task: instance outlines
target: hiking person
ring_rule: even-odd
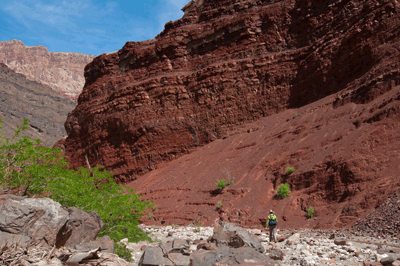
[[[277,243],[276,236],[276,234],[277,218],[274,214],[272,210],[270,210],[270,215],[269,213],[268,218],[266,224],[266,228],[269,228],[269,240],[271,243],[272,239],[276,244]]]

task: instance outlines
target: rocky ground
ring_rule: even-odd
[[[262,245],[266,250],[265,254],[271,258],[270,265],[344,265],[348,266],[353,265],[400,265],[400,240],[395,237],[391,238],[374,237],[358,235],[345,230],[336,231],[326,230],[278,230],[278,243],[270,243],[267,230],[253,229],[247,229],[258,237]],[[213,235],[213,227],[201,227],[193,225],[187,226],[146,226],[142,225],[142,229],[151,235],[154,242],[152,243],[145,242],[133,243],[128,243],[127,238],[121,241],[128,249],[132,251],[132,257],[134,261],[131,265],[140,265],[139,261],[145,249],[150,246],[156,246],[166,243],[175,239],[182,239],[189,240],[190,246],[190,250],[193,251],[197,249],[202,240],[206,240]],[[269,265],[267,264],[253,264],[256,265]],[[392,264],[388,263],[393,260]],[[211,245],[208,249],[212,249]]]

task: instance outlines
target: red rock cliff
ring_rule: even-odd
[[[261,1],[205,0],[191,2],[183,9],[185,13],[182,19],[167,23],[164,30],[155,39],[142,42],[129,42],[119,51],[111,54],[98,56],[85,68],[86,83],[75,110],[70,113],[65,124],[68,134],[66,142],[66,153],[74,167],[84,165],[86,155],[91,165],[101,164],[113,171],[120,181],[130,181],[145,173],[158,167],[160,163],[172,160],[212,141],[226,137],[234,126],[259,119],[292,108],[301,107],[337,92],[332,104],[335,108],[347,103],[366,104],[399,84],[399,1],[378,0],[341,0],[319,1],[303,0]]]
[[[0,42],[0,62],[4,63],[15,72],[23,74],[29,79],[48,86],[57,92],[76,102],[78,96],[81,92],[85,81],[83,74],[84,67],[93,59],[94,56],[74,53],[49,52],[45,46],[39,46],[29,47],[24,45],[21,41],[15,40],[11,41]]]

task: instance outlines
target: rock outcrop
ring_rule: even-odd
[[[16,244],[20,246],[27,247],[31,245],[47,245],[51,247],[74,246],[87,243],[87,242],[94,241],[96,236],[103,226],[99,216],[93,212],[87,213],[75,208],[62,207],[60,204],[48,198],[27,198],[11,195],[2,195],[0,198],[0,247]],[[109,252],[114,252],[113,247]]]
[[[400,187],[397,170],[399,146],[400,112],[399,46],[400,6],[399,1],[377,0],[332,0],[328,1],[300,0],[262,1],[203,0],[190,2],[184,9],[183,19],[167,23],[164,30],[155,39],[137,43],[129,42],[118,52],[96,57],[85,69],[86,83],[75,110],[70,113],[65,124],[69,136],[65,141],[65,151],[73,167],[86,165],[86,156],[90,165],[100,164],[112,171],[120,182],[135,181],[129,184],[147,200],[154,200],[158,207],[148,223],[183,224],[199,219],[206,225],[219,219],[245,225],[264,225],[269,208],[276,209],[282,227],[347,227],[379,205]],[[276,188],[282,183],[290,183],[292,195],[282,201],[274,197]],[[232,179],[234,184],[221,191],[216,190],[215,183],[220,179]],[[316,220],[306,220],[305,210],[311,206],[316,210]],[[285,167],[295,167],[295,172],[291,174],[285,171]]]
[[[205,225],[211,225],[216,219],[248,226],[264,226],[270,209],[274,210],[278,218],[278,228],[324,228],[349,227],[360,218],[371,212],[400,188],[400,181],[398,172],[400,144],[400,86],[366,104],[350,103],[335,109],[333,104],[339,95],[333,95],[301,108],[285,111],[243,126],[226,139],[217,140],[191,153],[166,164],[129,184],[138,193],[142,195],[142,200],[153,200],[158,207],[151,218],[144,221],[149,224],[186,224],[196,220]],[[290,195],[283,200],[275,197],[277,188],[281,183],[289,183],[291,190]],[[222,190],[217,189],[216,183],[221,179],[233,180],[232,184]],[[314,217],[308,220],[306,210],[311,207],[315,208]],[[286,171],[286,167],[292,167],[296,170],[292,173]]]
[[[23,74],[29,79],[48,86],[57,92],[69,99],[75,101],[82,90],[85,80],[83,74],[84,67],[92,60],[94,56],[74,53],[54,52],[49,52],[45,46],[36,46],[32,47],[26,46],[19,40],[8,41],[0,42],[0,63],[3,63],[16,72]]]
[[[9,138],[13,137],[15,129],[22,123],[24,118],[31,120],[28,129],[23,134],[36,139],[40,139],[44,145],[51,146],[61,138],[67,136],[63,124],[68,114],[75,106],[74,102],[65,98],[48,87],[33,81],[28,80],[24,75],[16,73],[0,62],[0,118],[4,123],[2,127],[1,135],[5,135]]]
[[[176,158],[210,142],[227,136],[234,125],[256,120],[290,108],[303,106],[333,93],[341,91],[333,105],[337,107],[349,102],[367,103],[399,84],[399,37],[396,33],[399,23],[399,3],[391,1],[310,1],[260,1],[252,0],[242,1],[221,0],[217,1],[193,1],[184,8],[185,14],[182,19],[167,23],[164,30],[155,39],[142,42],[129,42],[119,51],[111,54],[98,56],[85,69],[86,85],[78,100],[78,106],[69,116],[65,124],[68,134],[66,152],[73,166],[85,165],[86,154],[91,164],[101,164],[114,172],[120,181],[132,180],[149,171],[157,168],[159,164]]]

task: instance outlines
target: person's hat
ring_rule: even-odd
[[[273,213],[273,210],[270,210],[270,213]]]

